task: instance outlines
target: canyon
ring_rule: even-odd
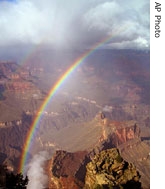
[[[123,158],[129,162],[132,162],[138,169],[140,177],[139,178],[142,184],[143,188],[149,188],[149,169],[150,171],[149,162],[150,157],[149,152],[149,146],[145,142],[141,140],[140,135],[140,128],[133,122],[123,122],[112,121],[114,122],[109,121],[110,125],[105,125],[105,121],[106,117],[102,119],[103,114],[98,113],[95,118],[95,126],[92,122],[94,128],[101,129],[97,136],[95,131],[95,143],[92,144],[92,135],[90,141],[92,145],[82,151],[78,151],[78,149],[74,152],[69,152],[61,150],[57,150],[51,159],[48,164],[48,168],[47,169],[49,173],[49,188],[62,188],[60,187],[69,188],[85,188],[85,176],[88,170],[87,165],[94,157],[103,151],[116,147],[118,148]],[[78,141],[75,141],[75,145],[73,149],[76,149],[76,144],[79,145]]]
[[[149,102],[150,96],[149,91],[150,87],[149,72],[149,53],[132,51],[117,51],[99,50],[92,55],[80,66],[75,71],[63,84],[51,100],[51,104],[40,113],[39,109],[50,90],[73,61],[72,56],[68,53],[68,61],[62,64],[61,57],[53,58],[49,57],[49,61],[45,67],[46,56],[41,53],[29,61],[25,66],[21,66],[13,61],[1,61],[0,64],[0,133],[0,164],[7,164],[13,171],[17,172],[26,136],[33,121],[37,116],[41,116],[42,118],[30,151],[29,150],[29,157],[33,157],[37,152],[46,151],[53,157],[47,163],[47,172],[50,176],[49,187],[53,187],[53,184],[59,185],[63,183],[66,188],[67,183],[72,183],[73,188],[79,187],[80,188],[84,187],[86,168],[87,163],[91,161],[93,157],[103,151],[114,147],[118,149],[123,159],[128,162],[133,163],[141,176],[140,181],[145,189],[149,189],[149,181],[150,177],[149,173],[150,167],[150,106]],[[73,170],[66,169],[66,166],[72,164]],[[81,172],[84,177],[80,178]],[[52,63],[55,66],[51,67]]]

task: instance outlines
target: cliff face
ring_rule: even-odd
[[[138,125],[135,123],[137,122],[132,120],[128,121],[116,121],[110,120],[110,119],[106,117],[104,113],[98,113],[95,118],[100,124],[102,128],[102,135],[100,139],[100,141],[104,141],[110,139],[113,146],[117,146],[121,144],[126,143],[126,142],[140,137],[140,129]]]
[[[122,128],[117,128],[114,133],[113,135],[114,141],[114,145],[117,146],[126,142],[133,139],[141,137],[140,136],[140,129],[135,123],[134,125]]]
[[[64,151],[56,151],[56,152],[52,159],[49,163],[50,176],[49,177],[49,188],[58,189],[64,188],[71,189],[77,189],[82,188],[84,184],[85,172],[85,166],[89,161],[87,157],[87,153],[86,151],[71,153]]]

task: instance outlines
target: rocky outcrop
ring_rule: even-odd
[[[84,183],[85,173],[86,173],[85,166],[89,160],[87,157],[87,152],[85,151],[72,153],[64,151],[60,150],[62,151],[57,151],[49,164],[50,168],[49,166],[50,173],[49,188],[58,189],[64,188],[71,189],[78,189],[83,187]]]
[[[103,150],[92,158],[92,161],[89,157],[89,153],[85,151],[72,153],[64,151],[57,151],[54,157],[49,162],[49,189],[59,189],[63,188],[70,189],[80,189],[84,188],[84,189],[107,188],[113,188],[130,189],[128,188],[141,189],[141,184],[139,180],[140,176],[134,165],[123,160],[117,148],[113,148],[111,149]]]
[[[105,113],[101,112],[100,112],[96,115],[95,119],[101,124],[102,128],[103,135],[101,139],[101,141],[109,139],[108,138],[109,133],[111,135],[110,138],[114,141],[112,142],[114,146],[117,146],[126,142],[133,139],[141,137],[140,136],[140,129],[138,125],[137,126],[136,121],[131,120],[125,121],[118,121],[110,120],[110,119],[106,117]]]
[[[117,146],[126,142],[133,139],[141,137],[140,136],[140,129],[135,123],[134,125],[126,127],[116,128],[115,133],[114,131],[113,137],[112,135],[114,141],[113,142],[115,146]]]
[[[111,139],[111,143],[113,146],[117,146],[121,144],[126,143],[126,142],[140,137],[140,129],[138,125],[137,126],[136,121],[132,120],[124,121],[117,121],[111,120],[108,118],[106,116],[103,112],[101,112],[97,114],[95,118],[100,124],[102,127],[102,135],[100,138],[100,142]]]
[[[101,152],[94,157],[91,162],[87,164],[86,168],[87,168],[85,180],[85,189],[104,188],[115,188],[126,189],[130,188],[139,189],[141,188],[141,183],[139,182],[140,176],[135,167],[132,163],[127,163],[129,162],[124,161],[119,152],[116,148],[112,148]]]

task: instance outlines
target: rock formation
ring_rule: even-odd
[[[84,183],[85,174],[86,170],[85,171],[85,166],[89,160],[86,155],[87,155],[87,152],[85,151],[72,153],[64,151],[60,150],[62,151],[57,151],[52,159],[49,164],[49,172],[50,174],[49,179],[50,177],[49,184],[49,188],[58,189],[64,188],[71,189],[78,189],[83,187]]]
[[[139,189],[141,188],[141,184],[139,180],[140,176],[134,165],[123,160],[117,148],[113,148],[101,151],[100,153],[96,155],[90,160],[87,152],[79,152],[71,153],[64,151],[57,151],[55,155],[49,163],[49,171],[50,169],[49,176],[49,188],[58,189],[62,188],[71,189],[79,189],[84,188],[84,189],[107,188],[115,188],[128,189],[130,188]]]
[[[36,91],[36,88],[32,81],[32,78],[30,74],[28,69],[25,69],[20,66],[16,63],[11,61],[0,61],[0,93],[2,89],[5,90],[12,92],[16,92],[23,93],[30,90]]]
[[[128,141],[133,139],[141,137],[140,136],[140,128],[135,124],[131,126],[122,127],[118,128],[117,127],[113,135],[114,141],[114,145],[117,146],[120,144],[122,144]]]
[[[101,142],[106,140],[109,138],[111,138],[113,146],[117,146],[126,142],[133,139],[141,137],[140,136],[140,129],[136,122],[132,120],[128,121],[117,121],[111,120],[108,118],[106,116],[103,112],[99,112],[95,117],[95,119],[99,122],[102,127],[102,135],[100,139]],[[110,135],[112,136],[109,136]]]
[[[90,189],[102,187],[103,188],[141,188],[141,185],[139,181],[140,177],[140,176],[136,169],[134,165],[123,160],[123,159],[120,155],[119,151],[115,148],[105,150],[101,152],[94,157],[91,162],[87,164],[87,170],[85,180],[85,189]]]

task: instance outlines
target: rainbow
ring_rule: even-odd
[[[35,136],[35,132],[39,126],[40,120],[41,122],[42,113],[48,105],[50,102],[52,98],[57,92],[60,87],[64,82],[73,72],[87,57],[104,44],[108,42],[118,34],[125,29],[121,29],[123,30],[118,31],[115,35],[106,37],[106,40],[105,38],[99,42],[97,43],[91,48],[84,53],[78,58],[74,61],[74,62],[65,72],[53,86],[49,92],[47,96],[41,105],[38,110],[38,112],[41,112],[41,114],[37,114],[32,123],[26,137],[25,142],[21,156],[21,158],[19,168],[19,172],[25,173],[23,172],[25,171],[24,169],[27,162],[28,157],[28,153],[32,144],[33,137]]]

